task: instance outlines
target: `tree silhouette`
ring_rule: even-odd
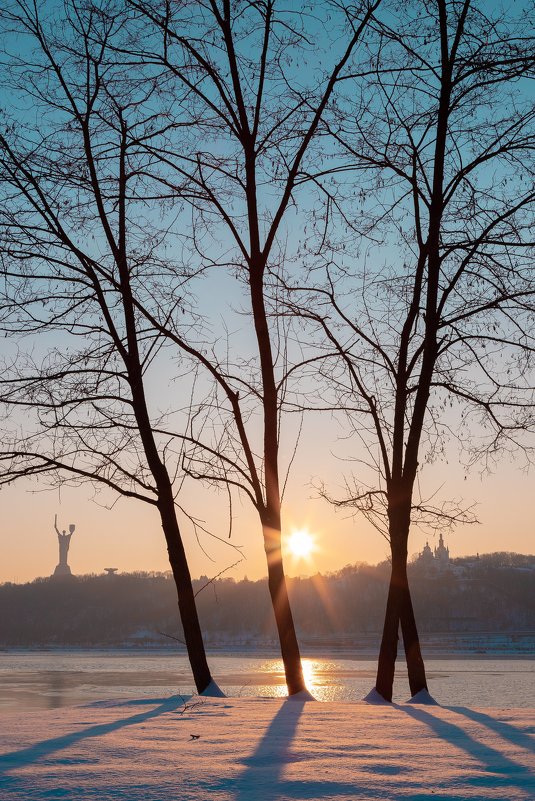
[[[333,360],[319,362],[335,394],[330,406],[345,408],[351,429],[370,454],[361,457],[360,479],[348,481],[346,497],[334,499],[336,503],[363,512],[390,542],[392,569],[376,685],[382,697],[391,700],[400,621],[413,695],[428,687],[407,578],[407,545],[411,522],[435,525],[470,519],[469,510],[427,501],[419,495],[418,479],[423,463],[438,457],[454,435],[477,456],[498,454],[502,448],[529,447],[523,435],[531,425],[534,396],[532,376],[534,283],[529,253],[532,247],[534,112],[526,83],[534,68],[533,33],[521,8],[504,11],[483,8],[481,3],[435,0],[424,4],[411,2],[382,9],[382,22],[375,22],[367,64],[359,65],[358,85],[349,80],[332,116],[325,123],[337,146],[339,180],[334,189],[318,172],[315,177],[332,203],[322,220],[324,248],[316,260],[316,269],[323,267],[325,281],[314,294],[305,286],[289,285],[296,315],[313,322],[323,333],[324,353],[334,352]],[[353,175],[358,174],[359,190],[354,190]],[[359,267],[354,269],[356,238]]]
[[[150,147],[150,154],[171,171],[160,181],[166,195],[180,200],[186,197],[193,209],[192,249],[200,263],[221,268],[230,266],[246,291],[247,338],[254,343],[255,353],[237,363],[233,353],[218,356],[216,341],[194,355],[188,343],[175,342],[195,358],[215,383],[210,402],[202,401],[202,412],[192,418],[191,448],[184,453],[184,468],[193,477],[243,491],[257,510],[262,528],[271,595],[289,694],[305,690],[298,645],[285,580],[281,543],[281,501],[283,492],[279,454],[282,407],[294,369],[285,328],[270,321],[277,312],[277,276],[284,272],[284,223],[297,201],[297,191],[305,177],[305,164],[315,158],[315,136],[323,116],[380,1],[362,3],[362,7],[341,3],[319,4],[310,21],[325,26],[332,11],[344,32],[328,70],[314,65],[312,33],[306,13],[269,0],[261,3],[210,2],[196,7],[128,0],[150,32],[137,55],[139,61],[162,67],[170,88],[176,84],[180,96],[188,89],[188,109],[196,124],[188,128],[192,143],[165,140],[158,148]]]
[[[73,1],[52,9],[21,0],[14,0],[3,5],[0,16],[7,52],[9,109],[4,115],[0,140],[0,228],[3,280],[0,327],[22,347],[23,337],[31,337],[34,351],[5,359],[1,394],[6,408],[24,413],[22,433],[17,415],[4,432],[2,483],[21,476],[45,473],[58,481],[89,482],[152,505],[158,510],[176,586],[180,616],[197,691],[205,691],[211,681],[177,512],[188,513],[177,504],[179,456],[173,453],[170,436],[162,432],[163,417],[148,400],[148,390],[162,345],[160,330],[149,321],[160,314],[182,316],[185,328],[191,324],[187,294],[188,270],[157,252],[164,234],[146,209],[146,151],[139,143],[159,134],[153,104],[154,80],[140,81],[125,70],[110,45],[123,35],[125,14],[112,6]]]

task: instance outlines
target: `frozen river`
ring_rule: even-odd
[[[80,651],[0,652],[0,710],[62,707],[108,698],[143,698],[192,693],[194,688],[186,657],[167,651],[113,651],[81,650]],[[430,692],[441,705],[505,708],[535,706],[535,660],[523,658],[456,658],[426,660]],[[271,657],[233,654],[210,656],[210,664],[214,677],[227,694],[236,697],[285,695],[285,688],[281,660]],[[374,685],[376,661],[354,660],[338,656],[334,658],[304,658],[303,663],[308,687],[319,701],[360,700]],[[409,696],[407,679],[401,661],[395,689],[395,701],[406,701]]]

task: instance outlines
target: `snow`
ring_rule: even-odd
[[[431,696],[428,690],[421,690],[406,702],[410,704],[429,705],[438,705],[436,700]]]
[[[363,698],[364,702],[371,704],[382,705],[391,703],[379,693],[375,687]]]
[[[104,701],[83,706],[25,712],[5,711],[0,714],[0,801],[216,801],[317,801],[325,799],[340,801],[530,801],[535,799],[534,758],[535,709],[472,710],[464,707],[416,706],[412,704],[375,704],[359,702],[307,702],[307,697],[287,699],[188,697],[176,696],[138,700]]]
[[[201,694],[204,697],[225,697],[225,694],[214,680],[212,679],[209,684]]]
[[[303,690],[288,696],[286,700],[290,701],[305,702],[316,701],[316,698],[307,690]]]

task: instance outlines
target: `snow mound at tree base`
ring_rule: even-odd
[[[407,701],[407,703],[412,704],[428,705],[432,705],[439,706],[438,702],[432,697],[428,691],[424,689],[420,691]]]
[[[391,703],[385,699],[378,691],[375,687],[362,699],[365,703],[374,704],[385,704],[389,705]]]
[[[297,693],[287,696],[287,701],[300,701],[298,702],[307,701],[314,701],[318,700],[307,690],[304,690]]]
[[[225,694],[213,679],[212,679],[210,683],[200,695],[204,697],[220,697],[225,698],[226,696]]]

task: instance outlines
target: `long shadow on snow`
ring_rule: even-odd
[[[250,801],[252,790],[261,783],[263,795],[263,801],[270,801],[279,795],[279,785],[284,766],[292,761],[291,745],[295,737],[296,730],[306,700],[287,699],[283,703],[265,732],[255,752],[243,761],[247,769],[236,779],[236,801]]]
[[[397,707],[411,717],[427,725],[440,738],[463,750],[470,756],[481,764],[484,771],[488,771],[488,775],[471,775],[463,780],[466,784],[476,786],[487,786],[491,788],[513,786],[526,790],[533,785],[535,788],[535,775],[529,769],[506,756],[496,749],[475,739],[459,726],[434,716],[431,712],[421,709],[412,708],[406,705]]]
[[[463,707],[447,707],[456,713],[482,725],[485,726],[505,739],[519,746],[532,753],[534,744],[533,738],[528,734],[512,725],[503,721],[496,720],[482,712]]]
[[[91,725],[87,728],[43,741],[23,749],[0,755],[0,776],[5,775],[10,769],[28,766],[40,759],[70,746],[88,738],[102,736],[128,726],[134,725],[174,710],[183,705],[184,699],[180,696],[172,696],[166,699],[151,699],[153,703],[160,703],[157,707],[128,717],[119,719],[108,723]],[[151,703],[147,698],[139,701],[129,701],[127,705]]]
[[[291,749],[305,700],[289,699],[283,703],[266,730],[254,753],[242,761],[247,767],[234,781],[227,779],[212,786],[210,790],[221,789],[233,792],[235,801],[250,801],[255,798],[260,798],[264,801],[274,801],[282,796],[289,799],[302,799],[317,798],[320,794],[330,797],[337,793],[354,795],[356,788],[354,784],[325,780],[295,781],[282,780],[282,776],[285,766],[300,759],[300,755]]]

